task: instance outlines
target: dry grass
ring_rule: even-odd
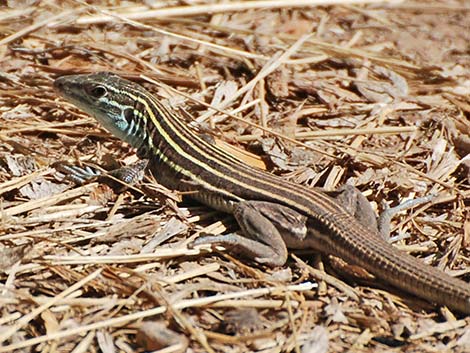
[[[188,243],[202,233],[220,234],[233,227],[233,219],[195,204],[178,204],[179,195],[158,185],[150,176],[133,188],[121,191],[97,182],[78,187],[67,182],[50,166],[58,160],[96,164],[107,168],[136,161],[132,148],[114,139],[90,118],[55,96],[50,83],[59,75],[81,72],[113,71],[145,85],[178,109],[188,111],[205,131],[211,131],[227,149],[252,163],[298,182],[333,189],[346,182],[358,186],[378,210],[384,200],[393,205],[408,199],[436,193],[436,200],[395,217],[392,229],[396,247],[469,282],[470,276],[468,202],[469,195],[470,67],[468,56],[470,6],[464,1],[417,2],[341,1],[266,1],[211,3],[158,2],[155,8],[117,1],[98,8],[79,2],[47,1],[27,6],[12,0],[0,12],[0,142],[0,352],[20,351],[69,352],[130,352],[159,349],[163,352],[393,352],[462,352],[470,350],[469,321],[371,280],[357,284],[350,273],[357,270],[337,261],[305,252],[292,255],[284,268],[269,269],[229,255],[224,250],[188,249]]]

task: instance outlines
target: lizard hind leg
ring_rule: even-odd
[[[242,201],[233,205],[232,212],[240,227],[243,235],[233,233],[215,236],[205,236],[197,238],[192,245],[211,244],[224,246],[235,252],[239,253],[258,262],[272,267],[284,265],[287,259],[288,253],[286,244],[280,232],[269,218],[265,216],[266,210],[262,213],[259,209],[267,206],[255,201]],[[267,203],[274,207],[279,205]]]

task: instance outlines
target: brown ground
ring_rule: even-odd
[[[193,203],[176,206],[177,195],[158,186],[147,178],[133,190],[121,191],[96,182],[79,187],[63,180],[51,166],[57,160],[90,162],[110,168],[117,161],[126,164],[136,159],[131,148],[110,136],[90,118],[59,98],[51,89],[51,80],[60,75],[78,72],[113,71],[145,84],[149,89],[169,98],[173,106],[186,109],[220,140],[263,156],[269,170],[301,183],[334,188],[347,182],[356,185],[380,211],[384,199],[392,206],[404,200],[437,193],[435,201],[401,214],[393,220],[392,236],[398,237],[395,246],[469,282],[469,162],[464,159],[470,149],[470,9],[468,1],[413,2],[290,8],[297,1],[278,1],[279,7],[243,9],[250,2],[239,2],[237,9],[203,9],[203,3],[168,1],[155,15],[142,5],[112,1],[107,9],[119,15],[104,19],[105,13],[79,2],[50,1],[39,2],[9,1],[0,13],[0,208],[0,340],[5,346],[0,351],[85,352],[136,352],[176,344],[164,352],[186,351],[191,352],[425,352],[470,351],[469,320],[371,281],[357,284],[337,260],[305,254],[292,255],[286,267],[271,269],[219,252],[189,250],[185,244],[202,232],[222,233],[229,219]],[[207,109],[204,105],[148,82],[147,78],[160,80],[182,92],[212,105],[227,101],[223,108],[229,111],[256,102],[242,109],[240,117],[308,145],[301,145]],[[171,20],[165,10],[178,6],[191,11],[182,15],[179,9]],[[139,15],[133,23],[123,17],[132,13]]]

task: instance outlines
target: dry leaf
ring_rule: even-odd
[[[315,326],[312,331],[308,336],[307,341],[302,347],[301,350],[302,353],[327,353],[329,350],[329,335],[328,331],[325,327],[321,326]]]
[[[147,351],[152,351],[166,348],[167,347],[174,346],[171,351],[176,353],[181,352],[181,353],[185,352],[188,346],[189,342],[186,336],[177,333],[167,328],[165,324],[161,322],[147,321],[141,325],[137,334],[136,339],[140,346],[144,348]]]
[[[26,244],[18,246],[10,247],[0,247],[0,272],[6,272],[17,262],[23,259],[29,252],[32,248],[32,244]]]

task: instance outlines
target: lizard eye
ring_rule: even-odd
[[[103,86],[99,85],[97,86],[91,87],[88,91],[88,92],[91,96],[95,98],[99,98],[104,97],[107,93],[107,89]]]

